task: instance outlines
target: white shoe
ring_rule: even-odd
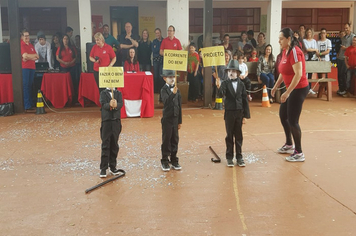
[[[308,94],[316,95],[315,94],[317,93],[315,92],[311,89],[310,89]]]

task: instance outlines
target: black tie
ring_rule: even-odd
[[[176,86],[174,85],[169,85],[169,88],[174,88]]]
[[[231,79],[231,82],[237,82],[237,79]]]

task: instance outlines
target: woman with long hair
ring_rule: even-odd
[[[137,51],[138,56],[138,60],[140,63],[140,70],[143,71],[151,71],[151,57],[152,51],[151,42],[149,39],[149,34],[147,29],[144,29],[142,32],[141,40],[139,41],[139,45]]]
[[[60,46],[57,50],[56,54],[56,58],[57,60],[60,64],[59,68],[61,72],[70,72],[71,77],[73,84],[74,90],[73,103],[76,103],[77,101],[79,82],[79,75],[77,74],[76,65],[75,61],[76,63],[77,52],[74,45],[72,45],[69,36],[66,35],[65,34],[60,42]]]
[[[137,59],[137,57],[136,52],[134,48],[130,48],[128,52],[127,58],[124,64],[124,70],[125,72],[130,71],[138,72],[140,71],[140,67],[139,62]]]
[[[304,162],[305,157],[302,151],[301,140],[301,129],[299,125],[299,119],[302,109],[303,103],[308,93],[309,88],[305,70],[305,59],[304,54],[299,47],[299,42],[296,37],[293,36],[293,31],[289,28],[285,28],[280,31],[279,38],[279,43],[283,51],[281,61],[279,68],[280,75],[271,92],[271,95],[274,96],[277,89],[284,80],[287,89],[281,96],[281,103],[279,113],[280,118],[285,134],[286,141],[282,147],[278,149],[278,153],[291,153],[291,155],[285,158],[288,162]],[[292,144],[294,139],[295,146]]]
[[[247,33],[244,31],[242,31],[240,37],[240,41],[238,43],[238,48],[239,52],[244,54],[244,50],[243,50],[246,44],[251,44],[249,40],[248,39]]]
[[[265,48],[264,54],[259,57],[258,67],[257,68],[257,72],[258,82],[263,84],[266,85],[268,91],[268,95],[270,100],[270,103],[274,103],[271,94],[271,89],[273,88],[275,80],[274,79],[275,62],[275,58],[272,52],[272,47],[269,43]]]

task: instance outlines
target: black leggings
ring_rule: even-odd
[[[282,125],[283,126],[286,138],[286,144],[293,145],[292,136],[295,143],[295,149],[298,153],[302,153],[301,142],[301,130],[299,124],[299,118],[302,110],[302,106],[305,99],[309,91],[309,86],[299,89],[294,89],[291,93],[288,99],[283,103],[280,106],[279,114]]]

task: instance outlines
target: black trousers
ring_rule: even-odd
[[[188,96],[188,100],[191,101],[195,101],[199,96],[199,80],[198,76],[194,76],[194,72],[192,73],[188,73],[187,75],[187,79],[189,83]]]
[[[337,59],[338,77],[339,90],[342,91],[340,92],[346,91],[347,87],[346,80],[346,72],[347,70],[346,65],[344,60]]]
[[[162,146],[161,144],[162,157],[161,162],[164,163],[168,163],[168,156],[171,156],[171,162],[174,163],[178,163],[178,160],[177,155],[179,138],[178,133],[178,118],[176,117],[174,118],[163,118],[161,119],[162,129]]]
[[[226,134],[227,134],[225,139],[226,145],[226,159],[233,159],[234,155],[233,149],[235,143],[236,155],[236,159],[238,159],[242,158],[242,148],[243,138],[242,129],[243,111],[241,110],[235,110],[233,111],[225,110],[224,118],[225,122]]]
[[[115,169],[117,164],[117,157],[119,150],[118,139],[122,128],[120,119],[115,120],[103,121],[102,120],[100,131],[102,142],[101,148],[102,148],[101,154],[101,158],[100,169],[104,169],[106,170],[109,166],[110,168],[111,169]]]
[[[279,112],[280,120],[284,129],[286,140],[286,144],[292,145],[294,139],[295,146],[295,150],[300,153],[302,153],[301,138],[302,132],[301,134],[301,129],[299,125],[299,120],[302,109],[303,103],[309,91],[309,87],[308,87],[293,90],[285,103],[281,103]],[[291,139],[293,135],[293,140]]]

